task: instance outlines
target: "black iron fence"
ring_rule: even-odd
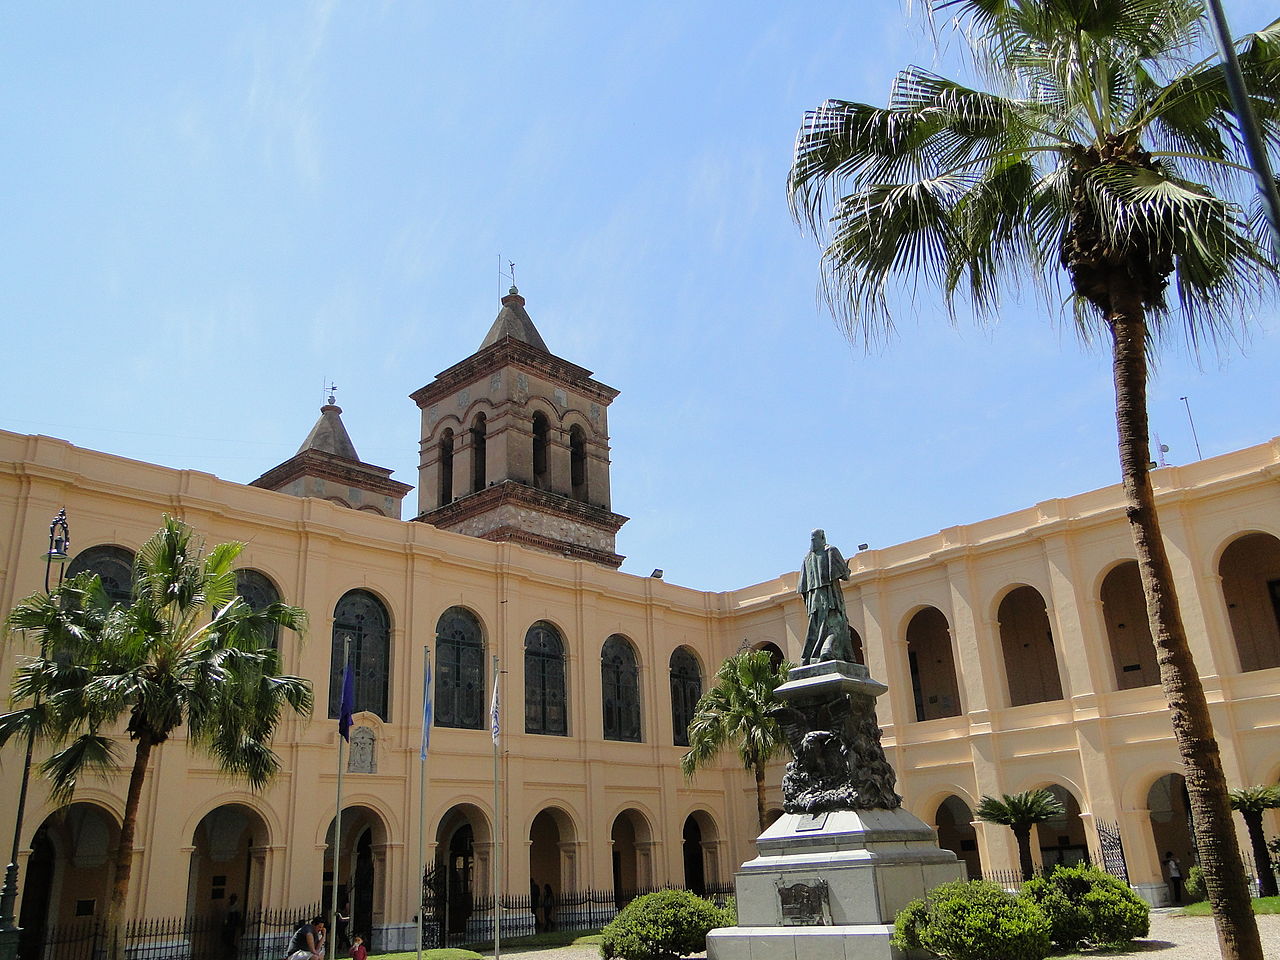
[[[502,895],[495,913],[493,896],[472,896],[455,890],[450,896],[436,889],[429,874],[423,906],[423,947],[427,948],[493,941],[495,916],[500,917],[500,936],[505,939],[558,930],[588,930],[603,927],[626,905],[639,896],[660,890],[688,888],[671,885],[630,890],[588,889],[555,894],[550,903],[541,895],[535,900],[531,894]],[[733,883],[705,885],[692,891],[723,906],[734,893]]]
[[[304,908],[257,911],[246,916],[241,924],[227,924],[223,917],[205,916],[149,919],[125,922],[119,929],[126,960],[281,960],[286,956],[292,935],[304,921],[322,912],[318,903]],[[49,926],[36,938],[24,937],[19,950],[19,960],[103,960],[111,954],[111,933],[102,918],[88,918]]]

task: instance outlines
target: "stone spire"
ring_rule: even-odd
[[[526,343],[545,353],[550,352],[525,309],[525,299],[520,295],[516,286],[512,285],[508,294],[501,299],[502,306],[493,324],[481,345],[481,350],[509,337],[521,342]]]
[[[325,499],[341,505],[399,519],[402,499],[413,487],[391,479],[392,470],[362,462],[341,419],[342,411],[331,392],[321,409],[319,418],[293,457],[269,470],[249,485],[298,496]]]
[[[298,449],[296,454],[312,451],[334,455],[342,459],[361,462],[341,418],[342,409],[333,403],[331,395],[330,402],[320,407],[320,416],[304,441]]]

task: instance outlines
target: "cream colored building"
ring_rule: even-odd
[[[435,709],[425,799],[427,860],[451,866],[460,882],[485,891],[497,869],[504,890],[526,892],[530,878],[563,891],[724,882],[750,854],[755,830],[753,784],[731,759],[686,783],[678,769],[684,721],[717,664],[740,648],[770,646],[797,659],[805,629],[794,573],[728,593],[707,593],[617,571],[613,536],[625,520],[609,503],[607,406],[618,393],[547,350],[513,289],[480,350],[413,395],[423,412],[418,522],[399,519],[406,486],[359,458],[331,402],[297,455],[248,486],[79,448],[54,438],[0,434],[0,608],[41,588],[49,517],[66,506],[77,559],[124,591],[131,554],[170,512],[214,542],[243,540],[244,594],[254,603],[275,593],[311,612],[308,637],[282,637],[283,668],[315,682],[316,716],[284,721],[275,743],[285,771],[260,795],[225,777],[176,738],[157,752],[142,801],[129,914],[141,918],[216,912],[233,892],[248,908],[312,904],[325,888],[337,781],[336,678],[343,638],[353,637],[360,673],[337,873],[357,927],[383,949],[407,945],[418,902],[418,765],[425,648],[435,667]],[[1049,786],[1068,802],[1067,818],[1038,828],[1038,857],[1047,862],[1106,857],[1154,902],[1166,895],[1160,860],[1167,849],[1191,864],[1179,763],[1159,687],[1119,489],[1110,486],[853,557],[846,601],[865,663],[890,689],[878,711],[905,803],[975,870],[1006,871],[1016,864],[1010,831],[970,822],[979,796]],[[1280,440],[1153,474],[1186,619],[1232,785],[1277,782],[1280,766]],[[22,924],[32,930],[102,911],[123,803],[123,775],[79,789],[74,804],[57,811],[36,779],[22,835]],[[488,712],[495,656],[501,669],[504,856],[495,859],[493,768]],[[11,745],[3,757],[0,834],[11,836],[21,750]],[[16,634],[2,641],[5,675],[34,645]],[[780,766],[770,779],[777,806]]]

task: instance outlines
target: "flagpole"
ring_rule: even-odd
[[[423,914],[425,905],[422,886],[425,873],[425,822],[426,760],[432,719],[431,714],[431,667],[429,646],[424,644],[424,665],[423,726],[420,757],[418,837],[417,926],[417,960],[422,960],[424,920]]]
[[[499,657],[495,655],[493,659],[494,687],[491,709],[491,723],[493,747],[494,791],[494,853],[491,871],[494,905],[494,960],[500,960],[500,907],[499,892],[502,856],[502,841],[499,768],[500,714],[499,683]]]
[[[332,960],[336,952],[337,930],[338,898],[342,801],[344,777],[344,749],[348,732],[342,728],[345,718],[344,714],[352,705],[347,702],[347,690],[350,665],[350,651],[351,637],[344,637],[342,688],[339,710],[339,727],[336,806],[334,829],[329,931],[326,935],[326,957]],[[332,944],[333,952],[328,949]]]

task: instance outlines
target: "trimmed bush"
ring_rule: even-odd
[[[1202,868],[1197,864],[1190,867],[1184,884],[1185,895],[1192,902],[1202,902],[1208,897]]]
[[[948,960],[1044,960],[1050,952],[1050,924],[1035,902],[1008,893],[995,884],[985,881],[953,881],[931,890],[924,899],[911,901],[897,916],[892,944],[902,950],[923,950]]]
[[[644,895],[632,901],[602,930],[602,952],[606,960],[677,960],[681,957],[706,950],[706,933],[717,927],[735,924],[736,910],[733,915],[689,891],[667,890]]]
[[[1120,880],[1094,866],[1081,865],[1072,867],[1058,867],[1045,877],[1032,879],[1023,884],[1021,896],[1037,905],[1049,920],[1052,943],[1065,950],[1075,949],[1078,945],[1097,946],[1126,943],[1149,932],[1149,906]]]

